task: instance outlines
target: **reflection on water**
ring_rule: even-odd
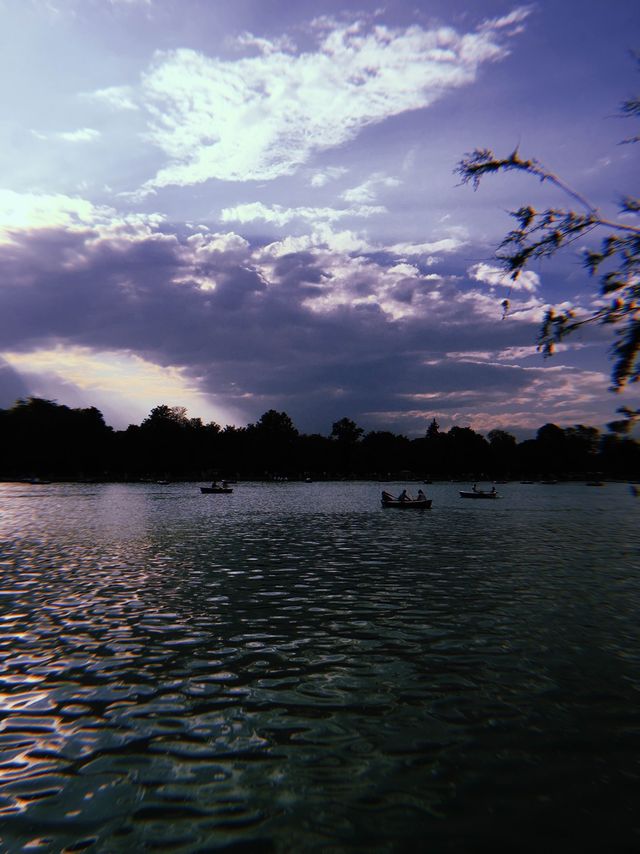
[[[590,491],[582,485],[506,485],[500,502],[461,502],[455,484],[431,486],[432,511],[380,510],[377,486],[372,484],[238,485],[231,496],[202,496],[192,484],[166,486],[0,485],[0,660],[1,722],[0,849],[4,851],[175,851],[244,850],[481,851],[489,845],[528,852],[561,845],[588,850],[623,850],[640,832],[636,810],[638,793],[640,540],[637,507],[623,484]]]

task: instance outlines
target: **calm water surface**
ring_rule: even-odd
[[[197,485],[0,485],[0,851],[332,851],[450,851],[631,850],[640,843],[640,503],[624,484],[503,485],[499,502],[460,500],[456,483],[428,486],[435,503],[431,511],[380,510],[378,484],[340,484],[239,484],[232,495],[200,495]]]

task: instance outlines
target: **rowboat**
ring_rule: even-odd
[[[206,494],[215,494],[232,493],[233,489],[230,487],[200,487],[201,493]]]
[[[491,491],[477,490],[470,490],[468,491],[459,491],[460,497],[466,498],[479,499],[495,499],[499,497],[497,492],[495,490]]]
[[[432,505],[432,499],[409,499],[405,500],[391,499],[386,499],[382,498],[381,504],[383,508],[392,508],[390,507],[405,509],[411,508],[418,509],[430,509]]]

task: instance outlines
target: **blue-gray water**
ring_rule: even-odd
[[[431,511],[379,509],[379,484],[239,484],[232,495],[200,495],[197,485],[0,485],[0,851],[16,851],[372,851],[629,850],[640,843],[640,503],[624,484],[503,485],[499,502],[461,500],[456,483],[426,487],[435,502]]]

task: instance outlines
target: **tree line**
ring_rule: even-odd
[[[221,477],[247,479],[333,479],[337,478],[402,479],[444,479],[587,478],[595,476],[625,479],[640,478],[640,444],[629,435],[629,420],[610,422],[606,432],[582,424],[564,428],[550,423],[541,426],[535,438],[518,442],[512,434],[500,429],[490,430],[485,437],[469,427],[454,426],[443,432],[434,417],[426,427],[424,435],[414,439],[385,430],[366,431],[346,416],[333,424],[329,435],[299,433],[288,414],[270,409],[259,420],[244,427],[219,425],[188,417],[185,407],[157,405],[141,423],[119,431],[108,426],[98,408],[70,408],[53,401],[32,397],[0,410],[0,478],[6,480],[39,479],[64,480],[206,480]]]

